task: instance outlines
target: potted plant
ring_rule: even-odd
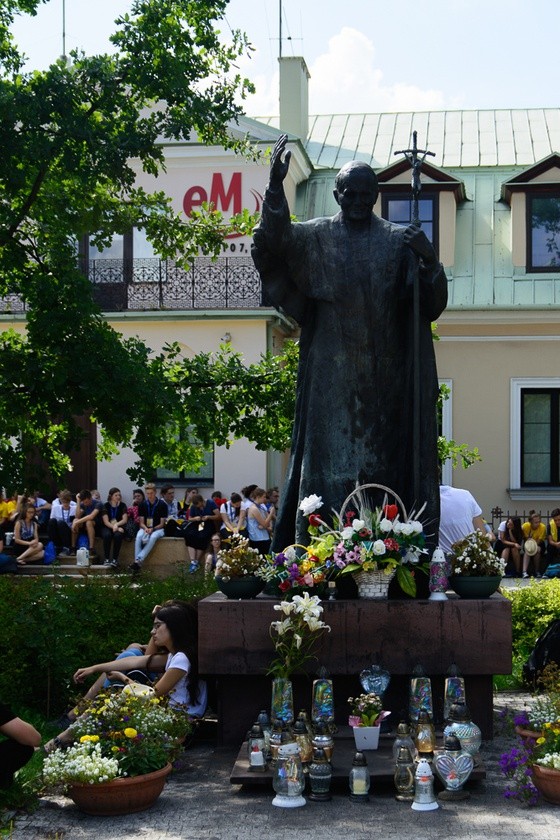
[[[47,787],[62,787],[81,809],[88,813],[107,815],[130,813],[150,807],[162,791],[165,779],[171,769],[171,763],[181,750],[183,741],[191,729],[187,714],[168,707],[166,698],[159,698],[150,693],[139,695],[121,688],[101,693],[82,708],[81,713],[71,728],[76,742],[64,749],[60,748],[47,755],[43,768],[43,778]]]
[[[351,708],[351,713],[349,717],[349,725],[353,727],[355,742],[357,750],[372,749],[378,749],[381,721],[391,713],[383,711],[381,698],[373,692],[359,694],[356,698],[347,698]]]
[[[538,682],[544,692],[535,697],[529,707],[521,714],[514,717],[515,728],[520,740],[520,746],[503,755],[500,762],[503,771],[511,783],[505,795],[532,804],[537,801],[539,793],[546,801],[560,805],[560,669],[556,663],[550,662],[540,675]]]
[[[514,717],[515,730],[522,740],[528,741],[530,747],[542,734],[545,724],[553,723],[560,718],[560,668],[556,662],[549,662],[545,668],[538,674],[537,685],[541,692],[532,698],[530,705],[519,714]]]
[[[498,589],[505,570],[505,562],[492,549],[489,536],[477,530],[452,545],[453,555],[451,561],[451,570],[450,585],[457,594],[465,598],[480,598],[489,597]]]
[[[228,599],[255,598],[263,589],[265,585],[265,576],[261,575],[267,565],[266,560],[259,553],[257,549],[250,547],[248,539],[234,533],[225,542],[227,547],[218,550],[215,572],[215,578],[218,588],[225,594]]]

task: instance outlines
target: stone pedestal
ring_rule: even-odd
[[[309,663],[308,674],[294,678],[294,709],[310,708],[312,680],[319,665],[325,665],[334,681],[336,723],[347,723],[348,709],[347,698],[361,692],[358,676],[360,671],[373,663],[379,663],[391,673],[392,681],[386,696],[386,705],[392,712],[391,722],[396,725],[402,714],[407,715],[408,679],[418,663],[432,679],[436,723],[441,720],[443,709],[443,685],[447,669],[454,662],[465,679],[467,700],[473,719],[480,727],[486,740],[492,737],[493,674],[511,674],[512,631],[510,602],[498,593],[487,600],[463,600],[452,596],[446,601],[385,601],[343,600],[324,603],[323,620],[331,626],[331,633],[324,633],[317,646],[317,661]],[[248,601],[232,601],[217,593],[202,600],[199,605],[199,673],[216,677],[218,690],[219,743],[238,746],[261,708],[270,708],[271,678],[265,675],[274,652],[268,626],[280,616],[273,608],[275,600],[264,596]]]

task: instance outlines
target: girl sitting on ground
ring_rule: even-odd
[[[168,655],[156,654],[127,657],[78,669],[74,675],[74,681],[81,684],[87,676],[102,672],[106,673],[113,681],[117,679],[126,684],[134,682],[125,672],[136,670],[164,672],[154,685],[155,696],[168,696],[170,706],[185,712],[191,717],[202,717],[206,708],[206,684],[198,679],[198,619],[196,609],[190,604],[175,602],[158,608],[154,617],[151,639],[158,649],[166,650]],[[46,752],[72,743],[74,737],[71,726],[44,746]]]
[[[24,565],[27,563],[33,563],[43,559],[44,555],[44,545],[39,541],[38,532],[38,526],[35,516],[35,508],[33,503],[28,502],[19,516],[15,524],[14,533],[14,540],[16,551],[18,565]]]

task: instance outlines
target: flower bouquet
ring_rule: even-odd
[[[93,784],[111,781],[119,777],[131,777],[143,775],[161,769],[178,755],[182,748],[182,742],[191,729],[186,712],[175,710],[168,706],[166,698],[151,696],[141,697],[117,690],[101,693],[86,705],[71,729],[76,742],[66,749],[57,749],[46,757],[43,768],[43,780],[49,786],[67,786],[77,782]]]
[[[283,617],[281,621],[271,622],[270,633],[277,656],[272,661],[267,673],[274,676],[289,679],[295,671],[300,670],[309,659],[314,658],[312,651],[321,633],[326,630],[330,631],[330,626],[324,623],[320,618],[323,608],[318,597],[305,593],[301,596],[297,595],[290,601],[283,601],[279,604],[274,604],[274,610],[281,612]]]
[[[427,574],[428,564],[420,562],[426,551],[423,525],[417,517],[422,513],[407,515],[403,507],[403,520],[396,504],[387,504],[387,494],[383,506],[371,509],[362,488],[357,488],[350,498],[355,500],[358,511],[349,510],[344,504],[341,514],[335,515],[335,528],[331,528],[317,512],[322,506],[322,498],[317,496],[306,497],[299,506],[309,520],[308,529],[311,541],[308,551],[322,563],[329,577],[356,572],[382,572],[388,576],[396,573],[398,583],[403,591],[413,597],[416,593],[414,570],[419,569]],[[381,485],[371,485],[385,490]]]

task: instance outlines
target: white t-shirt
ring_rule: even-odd
[[[206,684],[203,680],[199,680],[198,685],[199,690],[198,692],[199,698],[197,704],[191,704],[190,697],[187,686],[187,677],[190,670],[190,663],[185,653],[180,651],[173,654],[169,654],[166,662],[165,671],[171,668],[179,669],[185,672],[184,676],[175,685],[169,695],[171,707],[186,707],[189,715],[194,716],[201,717],[206,710],[207,702],[207,688]]]
[[[74,518],[76,514],[76,502],[70,501],[69,509],[63,508],[62,504],[59,503],[55,505],[54,502],[51,511],[51,518],[54,520],[59,520],[68,522],[68,520]]]
[[[446,554],[451,553],[453,544],[474,531],[473,518],[480,515],[482,510],[470,492],[463,489],[442,485],[440,489],[440,513],[439,546]]]

